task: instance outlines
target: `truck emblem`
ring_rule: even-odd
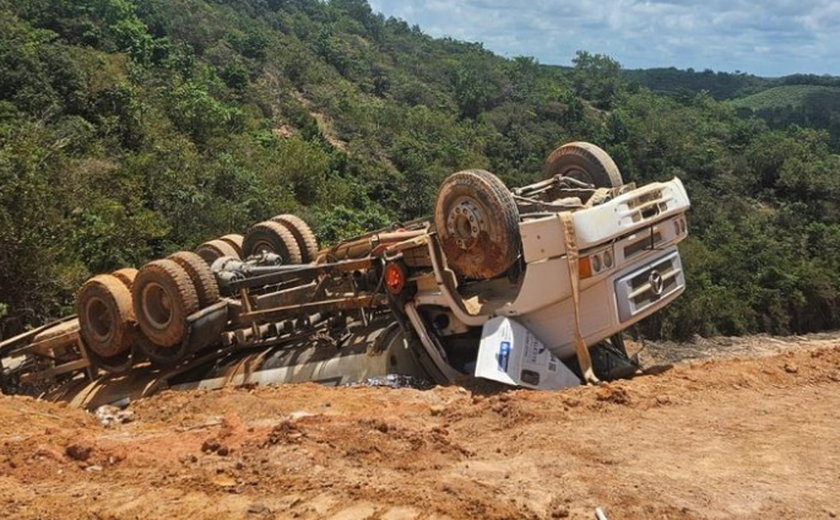
[[[660,272],[654,269],[651,272],[648,280],[652,291],[656,296],[660,296],[663,292],[664,288],[664,284],[662,276]]]

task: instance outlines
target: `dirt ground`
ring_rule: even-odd
[[[609,519],[834,519],[840,512],[840,339],[832,335],[800,339],[715,340],[687,345],[655,345],[644,348],[642,358],[651,364],[675,361],[674,348],[695,361],[654,367],[651,375],[598,387],[582,387],[555,393],[500,389],[482,385],[421,390],[361,387],[336,389],[312,385],[164,394],[131,405],[134,421],[106,428],[90,413],[20,397],[0,397],[0,518],[9,519],[332,519],[485,519],[594,518],[595,507],[601,507]]]

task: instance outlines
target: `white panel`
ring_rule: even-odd
[[[545,259],[565,255],[565,241],[561,220],[554,216],[534,220],[525,222],[520,225],[520,230],[522,238],[524,259],[528,264]]]
[[[475,376],[510,384],[537,389],[552,390],[581,385],[580,379],[570,370],[528,329],[515,321],[508,318],[499,317],[488,321],[484,326],[476,364]]]
[[[515,301],[499,310],[498,314],[502,315],[515,316],[533,312],[567,298],[571,298],[571,287],[569,280],[568,265],[565,257],[544,261],[528,265],[523,284]]]

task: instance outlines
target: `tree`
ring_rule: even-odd
[[[606,55],[598,54],[592,54],[586,51],[578,51],[573,61],[574,66],[573,83],[578,94],[591,101],[597,108],[608,110],[614,106],[620,93],[622,83],[621,76],[621,65],[615,60]]]

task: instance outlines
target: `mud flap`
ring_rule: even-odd
[[[554,390],[581,385],[581,380],[558,359],[547,348],[535,335],[524,326],[507,317],[498,317],[490,320],[483,326],[475,372],[475,376],[517,386],[545,390]]]

